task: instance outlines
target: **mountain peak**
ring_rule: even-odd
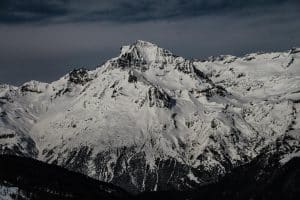
[[[157,45],[148,41],[141,40],[137,40],[134,44],[136,45],[145,46],[156,46],[157,48]]]
[[[157,45],[150,42],[141,40],[138,40],[133,43],[128,45],[125,45],[121,47],[121,54],[126,53],[127,53],[133,49],[134,48],[142,49],[155,48],[160,48]]]
[[[148,64],[152,62],[164,60],[165,56],[166,57],[174,55],[169,51],[165,49],[161,48],[154,44],[150,42],[141,40],[137,40],[136,42],[131,45],[128,45],[122,46],[121,51],[120,58],[125,58],[129,60],[129,61],[133,60],[134,61],[141,61]]]

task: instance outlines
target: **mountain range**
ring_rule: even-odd
[[[92,71],[83,68],[75,69],[58,80],[51,83],[30,81],[18,87],[5,84],[0,84],[0,154],[35,159],[53,165],[57,165],[74,172],[83,174],[91,178],[118,186],[133,194],[157,191],[188,191],[214,184],[222,177],[226,177],[230,174],[243,174],[238,170],[255,162],[268,163],[268,170],[260,170],[262,174],[280,169],[292,160],[298,164],[300,153],[300,49],[294,48],[286,52],[254,53],[239,57],[227,55],[205,59],[187,59],[176,55],[169,51],[149,42],[139,40],[133,44],[121,48],[120,55],[107,61]],[[258,168],[255,173],[259,176]]]

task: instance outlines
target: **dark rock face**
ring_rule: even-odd
[[[62,164],[64,167],[73,171],[84,173],[87,171],[88,166],[88,162],[90,159],[90,158],[92,151],[93,150],[86,146],[84,146],[82,147],[77,149],[73,149],[73,151],[69,152],[69,155]]]
[[[176,69],[186,74],[191,74],[193,72],[193,68],[192,63],[193,62],[189,61],[185,60],[187,61],[181,63],[177,63],[175,69]]]
[[[290,54],[295,54],[300,52],[300,49],[298,48],[293,48],[290,50]]]
[[[127,52],[122,55],[117,61],[117,66],[122,68],[124,68],[122,69],[131,67],[138,68],[142,69],[144,71],[149,68],[148,67],[147,63],[140,54],[138,50],[135,48],[133,48],[131,52]]]
[[[272,199],[287,199],[289,200],[298,199],[300,194],[300,158],[294,158],[284,165],[280,165],[276,156],[265,157],[263,154],[256,159],[245,165],[239,167],[235,169],[230,173],[221,178],[218,182],[202,186],[195,190],[183,191],[172,191],[143,193],[138,196],[137,199],[164,199],[169,198],[177,200],[188,199],[192,200],[201,199],[211,199],[216,200],[223,199],[234,200],[247,199],[251,200]]]
[[[175,99],[172,99],[168,94],[156,87],[151,87],[148,92],[149,106],[151,107],[156,106],[161,108],[166,107],[164,108],[169,108],[173,107],[176,103]]]
[[[129,83],[133,83],[137,82],[138,78],[134,75],[133,71],[129,71],[129,75],[128,80]]]
[[[176,189],[187,189],[185,179],[186,175],[189,171],[189,167],[185,165],[179,163],[174,159],[161,160],[159,159],[156,160],[156,169],[151,169],[146,165],[146,161],[143,153],[138,153],[132,157],[130,161],[128,162],[121,156],[118,160],[115,166],[114,176],[111,183],[118,185],[125,189],[134,193],[138,193],[141,191],[154,191],[158,190],[160,191]],[[124,163],[128,166],[123,170],[122,166]]]
[[[33,88],[29,85],[26,84],[22,86],[21,89],[22,92],[28,92],[39,93],[43,93],[37,89]]]
[[[8,147],[4,142],[4,144],[0,144],[0,155],[15,155],[19,156],[30,157],[35,158],[38,154],[38,150],[37,150],[35,142],[30,138],[22,135],[12,134],[1,134],[0,132],[0,143],[2,139],[3,140],[8,139],[13,139],[18,138],[22,140],[23,140],[23,144],[18,143],[14,144],[12,144]]]
[[[294,62],[295,59],[292,57],[288,63],[287,62],[286,68],[290,67]]]
[[[139,152],[136,147],[131,147],[125,147],[104,151],[97,154],[95,158],[90,157],[91,148],[83,147],[80,149],[75,149],[66,157],[61,165],[70,170],[84,174],[89,174],[87,165],[93,163],[95,167],[95,173],[93,177],[100,180],[114,184],[132,193],[139,193],[143,191],[156,191],[179,190],[183,190],[190,189],[190,187],[197,187],[197,184],[186,177],[191,172],[204,179],[209,177],[213,174],[204,171],[202,172],[187,165],[180,163],[175,158],[157,158],[155,161],[155,166],[152,168],[147,164],[145,152]],[[54,154],[49,153],[49,158]],[[56,160],[51,163],[57,164]]]
[[[84,85],[85,84],[91,80],[90,76],[89,78],[88,70],[83,68],[79,68],[81,69],[74,69],[74,70],[70,72],[69,77],[69,81],[73,83],[78,84]]]

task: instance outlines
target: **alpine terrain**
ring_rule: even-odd
[[[262,53],[253,53],[243,57],[227,56],[211,57],[205,60],[186,59],[149,42],[138,41],[131,45],[122,47],[120,55],[106,62],[94,70],[75,69],[58,80],[51,83],[32,81],[25,83],[19,87],[4,84],[0,85],[0,154],[11,155],[33,158],[47,163],[61,166],[69,170],[81,173],[95,179],[113,184],[133,193],[139,193],[145,191],[188,190],[213,182],[242,166],[253,166],[248,163],[259,162],[261,167],[264,160],[268,163],[268,170],[255,171],[259,176],[263,173],[281,168],[292,159],[300,156],[300,49],[294,48],[286,52]]]

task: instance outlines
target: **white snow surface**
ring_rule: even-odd
[[[293,158],[298,157],[300,157],[300,151],[298,151],[298,152],[285,155],[280,161],[280,162],[283,166],[285,164]]]
[[[262,53],[249,54],[244,57],[222,56],[204,61],[190,60],[177,56],[149,42],[138,41],[131,45],[122,47],[120,55],[108,61],[102,66],[88,72],[89,81],[81,84],[70,82],[70,73],[51,83],[31,81],[20,87],[0,85],[0,147],[11,149],[15,145],[25,154],[30,155],[26,138],[31,138],[35,143],[37,154],[31,156],[49,162],[62,163],[67,154],[75,148],[86,146],[92,149],[91,158],[95,158],[98,153],[125,147],[134,146],[140,152],[144,152],[147,164],[154,171],[156,167],[155,159],[174,158],[179,162],[195,168],[200,166],[208,170],[217,166],[222,174],[226,169],[219,160],[227,159],[235,166],[249,161],[259,154],[263,148],[273,143],[280,138],[287,135],[297,136],[300,132],[300,105],[300,52],[294,49],[288,52]],[[87,174],[105,181],[111,181],[113,174],[111,164],[116,162],[118,156],[114,154],[108,162],[106,176],[97,177],[94,162],[88,162]],[[216,85],[227,91],[223,96],[216,92]],[[198,182],[198,178],[191,172],[187,176],[193,181]],[[299,137],[294,137],[298,145]],[[129,82],[131,76],[136,79]],[[199,75],[198,71],[204,73]]]
[[[12,200],[16,199],[13,197],[16,196],[18,193],[18,188],[14,187],[9,187],[0,185],[0,199],[3,200]]]

